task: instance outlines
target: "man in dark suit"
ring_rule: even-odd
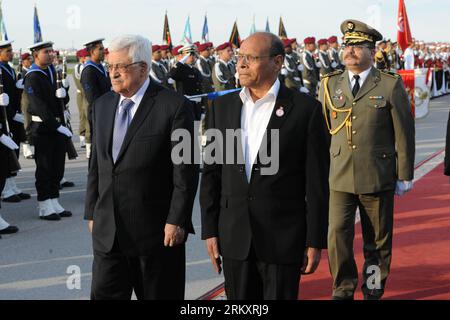
[[[229,299],[297,299],[300,275],[314,273],[320,260],[321,249],[326,248],[328,208],[328,166],[329,158],[325,131],[321,118],[320,104],[309,96],[286,88],[277,78],[284,62],[284,45],[275,35],[268,33],[255,33],[243,42],[238,57],[239,78],[244,88],[240,93],[229,94],[215,100],[206,117],[207,128],[219,130],[225,137],[224,145],[229,144],[226,129],[241,129],[242,135],[230,143],[245,163],[205,163],[201,185],[202,237],[206,242],[209,255],[217,272],[221,272],[220,254],[223,258],[226,294]],[[277,158],[279,165],[275,173],[267,174],[267,161],[263,160],[264,150],[273,150],[271,158]],[[225,160],[234,151],[220,150]],[[271,136],[275,132],[279,137],[278,142]]]
[[[188,233],[194,233],[191,220],[192,210],[198,182],[198,168],[193,164],[174,164],[171,158],[172,149],[176,144],[170,137],[177,128],[186,131],[193,137],[193,115],[189,110],[188,101],[176,93],[150,81],[149,75],[151,63],[151,42],[140,36],[124,36],[116,39],[110,44],[109,68],[114,92],[104,95],[94,103],[92,112],[93,134],[93,149],[88,179],[85,217],[92,232],[94,256],[91,299],[130,299],[134,289],[138,299],[183,299],[185,283],[185,243]]]

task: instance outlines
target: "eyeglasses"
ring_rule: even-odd
[[[241,62],[245,64],[251,64],[255,63],[259,60],[263,58],[271,58],[277,56],[275,55],[260,56],[256,56],[239,54],[236,56],[238,62]]]
[[[144,62],[140,61],[138,62],[136,62],[128,64],[106,64],[106,68],[110,73],[116,71],[114,70],[118,70],[120,72],[118,73],[123,73],[127,72],[128,68],[131,66],[138,64],[142,64]]]

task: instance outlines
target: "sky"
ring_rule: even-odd
[[[177,44],[182,39],[186,18],[190,16],[191,28],[194,41],[201,39],[204,16],[207,13],[210,39],[216,45],[228,41],[234,21],[237,20],[239,32],[242,39],[249,35],[254,17],[257,30],[263,30],[268,17],[271,31],[277,34],[280,16],[282,16],[289,37],[301,40],[309,36],[314,36],[318,39],[340,34],[339,28],[342,21],[351,18],[361,20],[378,29],[386,39],[396,39],[396,27],[398,0],[343,0],[339,1],[325,0],[304,1],[294,0],[171,0],[58,0],[2,0],[2,6],[4,19],[9,38],[15,41],[13,45],[16,50],[30,46],[33,41],[33,5],[37,5],[44,40],[55,41],[55,48],[79,48],[86,42],[102,37],[106,38],[105,44],[120,34],[140,34],[147,37],[156,45],[162,42],[164,15],[167,9],[172,40]],[[450,42],[450,0],[405,0],[412,34],[417,40]]]

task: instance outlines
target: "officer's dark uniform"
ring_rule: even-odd
[[[57,77],[55,69],[51,64],[47,69],[41,69],[34,63],[25,77],[25,90],[29,99],[29,111],[32,116],[31,129],[33,140],[35,147],[36,177],[36,186],[39,202],[51,199],[59,198],[59,194],[60,182],[64,176],[65,160],[67,137],[57,131],[64,116],[60,99],[56,97],[55,93],[57,89]],[[47,44],[43,47],[32,48],[36,51],[52,45]],[[69,101],[68,95],[63,102],[67,105]]]

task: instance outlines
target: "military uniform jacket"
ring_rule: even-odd
[[[338,51],[332,48],[332,49],[329,50],[329,55],[330,61],[333,65],[333,62],[336,63],[336,67],[332,68],[335,70],[343,70],[344,68],[344,67],[341,61],[340,56]]]
[[[25,91],[28,96],[29,102],[29,111],[31,115],[40,117],[43,122],[32,122],[31,127],[32,134],[40,134],[57,133],[57,129],[61,124],[61,120],[64,116],[61,101],[55,94],[57,89],[56,76],[56,72],[54,66],[50,66],[45,71],[34,65],[26,75],[24,83]],[[69,96],[68,94],[64,101],[64,105],[69,104]]]
[[[213,71],[213,78],[214,86],[216,91],[221,91],[235,89],[236,85],[235,75],[236,71],[231,63],[226,63],[220,60],[218,60],[215,65]]]
[[[150,74],[153,80],[165,87],[168,88],[170,87],[168,83],[168,71],[166,67],[160,62],[158,62],[152,61],[151,71]]]
[[[90,61],[85,64],[81,74],[81,82],[88,104],[88,110],[90,110],[95,100],[106,93],[111,92],[111,82],[108,74],[102,65],[98,65]]]
[[[327,53],[328,52],[325,52],[319,51],[319,59],[321,63],[320,74],[321,78],[322,77],[332,72],[333,70],[332,65],[331,67],[331,62]]]
[[[373,68],[354,99],[351,92],[348,71],[336,73],[323,79],[319,96],[322,104],[326,103],[328,116],[332,129],[336,129],[340,125],[345,122],[346,112],[337,112],[330,110],[330,101],[338,111],[351,108],[351,120],[352,126],[350,130],[351,144],[349,144],[349,137],[345,126],[331,137],[331,143],[330,190],[359,194],[364,194],[380,192],[394,189],[397,180],[413,181],[415,150],[415,127],[407,94],[401,78]],[[329,99],[324,98],[326,81],[329,92]]]
[[[205,94],[206,93],[214,92],[214,86],[212,78],[212,70],[210,64],[208,60],[202,57],[201,57],[197,60],[196,65],[197,69],[199,70],[202,76],[202,90]]]
[[[302,87],[302,82],[301,75],[297,69],[298,65],[298,61],[296,56],[294,55],[286,55],[285,58],[284,63],[284,67],[287,71],[288,75],[284,76],[284,84],[289,88],[297,90],[301,87]]]
[[[388,70],[390,67],[388,59],[387,54],[384,50],[380,50],[375,54],[375,58],[376,68],[377,68],[381,70]]]
[[[183,95],[193,96],[202,94],[202,77],[199,71],[195,68],[179,62],[171,70],[168,76],[176,81],[176,86],[177,92]]]
[[[14,69],[7,64],[0,63],[2,70],[3,89],[4,93],[8,94],[9,98],[9,105],[6,107],[9,127],[11,132],[14,136],[14,137],[20,141],[25,141],[25,133],[23,124],[13,120],[14,116],[18,113],[22,113],[21,108],[21,100],[22,90],[16,88],[16,84],[17,80],[17,76]]]
[[[0,142],[0,180],[6,178],[10,176],[10,173],[8,169],[8,160],[7,153],[10,152],[8,148],[2,144]],[[6,120],[4,117],[3,112],[0,112],[0,136],[7,133],[6,130]]]
[[[313,57],[310,53],[304,52],[302,57],[303,59],[303,63],[304,67],[302,75],[303,76],[303,80],[305,84],[308,84],[313,86],[317,84],[319,80],[319,70],[316,65],[316,63]]]

